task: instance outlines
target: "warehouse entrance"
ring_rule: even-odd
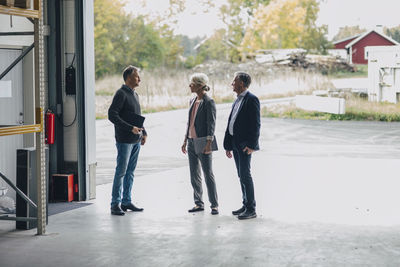
[[[48,203],[58,201],[82,201],[95,198],[95,177],[96,169],[95,146],[95,135],[94,90],[93,4],[93,0],[81,1],[62,0],[58,1],[36,0],[30,1],[0,1],[0,146],[0,175],[0,197],[7,197],[9,201],[0,201],[0,220],[11,220],[27,222],[37,222],[38,235],[45,232]],[[17,211],[19,197],[24,205],[21,214]],[[2,208],[3,202],[14,203]]]

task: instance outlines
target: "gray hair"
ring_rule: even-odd
[[[135,71],[135,72],[139,72],[140,70],[139,68],[131,65],[127,66],[123,71],[123,78],[125,82],[127,78]]]
[[[234,76],[237,77],[243,82],[244,86],[244,87],[248,88],[250,86],[251,82],[251,77],[248,73],[241,71],[237,71],[239,72],[235,72]]]

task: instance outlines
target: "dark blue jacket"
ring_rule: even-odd
[[[233,150],[232,141],[233,141],[242,149],[246,146],[254,150],[259,150],[259,142],[258,142],[260,134],[260,104],[259,100],[256,96],[249,92],[244,96],[244,97],[238,112],[233,128],[233,136],[229,134],[229,125],[232,115],[232,111],[231,111],[228,122],[228,125],[226,129],[224,140],[224,149],[231,151]]]

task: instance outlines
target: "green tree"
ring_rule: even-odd
[[[181,58],[184,51],[184,49],[181,43],[181,39],[173,33],[173,31],[169,25],[165,24],[163,26],[159,28],[159,32],[161,37],[161,43],[163,47],[163,51],[164,57],[163,61],[159,63],[161,63],[165,66],[173,66],[177,67],[182,63],[182,59]]]
[[[315,0],[273,0],[267,5],[261,5],[255,10],[253,19],[251,21],[250,25],[247,29],[241,45],[240,50],[245,53],[250,53],[256,50],[261,49],[294,48],[303,48],[307,50],[313,50],[323,52],[330,45],[326,39],[327,26],[318,27],[315,22],[319,11],[319,3]]]
[[[226,38],[226,30],[221,29],[216,31],[215,31],[213,35],[201,43],[200,44],[197,49],[196,63],[200,63],[206,60],[229,60],[230,55],[229,50],[229,43]]]
[[[119,44],[114,50],[113,52],[118,59],[113,66],[112,71],[119,72],[127,65],[132,64],[142,68],[151,68],[162,64],[162,60],[164,57],[164,49],[160,34],[151,24],[146,24],[143,17],[141,16],[134,18],[127,16],[122,27],[117,31],[119,32],[118,39],[114,40],[114,42]]]
[[[124,5],[120,0],[95,0],[94,4],[95,18],[95,53],[96,77],[98,78],[107,74],[120,73],[126,65],[133,64],[143,68],[151,68],[164,65],[171,66],[176,66],[181,63],[180,57],[183,52],[183,48],[180,43],[180,38],[174,35],[172,29],[166,24],[160,24],[158,20],[150,21],[143,16],[132,17],[134,16],[124,13],[123,9]]]
[[[122,20],[125,15],[123,9],[124,5],[119,1],[115,0],[95,0],[94,5],[94,27],[95,49],[95,57],[96,77],[100,77],[109,72],[109,67],[117,61],[116,55],[113,51],[117,45],[113,40],[118,38],[114,29],[122,24]]]
[[[180,35],[176,36],[180,39],[180,43],[184,50],[183,52],[183,56],[187,57],[191,56],[195,56],[195,54],[194,47],[202,41],[206,37],[199,37],[191,38],[185,35]]]
[[[314,53],[319,53],[326,54],[328,48],[332,48],[333,46],[327,39],[326,37],[328,33],[328,25],[323,25],[319,27],[316,24],[318,16],[319,10],[319,2],[316,0],[304,0],[300,2],[300,6],[307,11],[304,19],[304,28],[301,39],[298,46],[307,50]]]
[[[333,37],[333,41],[338,41],[346,38],[351,37],[358,35],[367,31],[365,28],[360,28],[359,24],[355,26],[345,26],[340,28],[337,34]]]
[[[392,28],[387,28],[384,30],[385,34],[392,38],[393,39],[398,42],[400,42],[400,25]]]
[[[240,52],[240,47],[246,32],[246,27],[248,26],[251,19],[254,15],[254,11],[261,5],[268,5],[271,0],[227,0],[227,3],[221,7],[220,11],[222,18],[223,22],[227,25],[226,39],[229,43],[229,48],[228,50],[230,61],[236,62],[241,60]]]

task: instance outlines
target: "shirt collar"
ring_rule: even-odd
[[[238,94],[238,98],[243,98],[248,92],[247,88],[245,91],[243,91],[239,96]]]
[[[125,84],[123,84],[122,87],[126,89],[128,91],[132,93],[133,93],[136,91]]]

